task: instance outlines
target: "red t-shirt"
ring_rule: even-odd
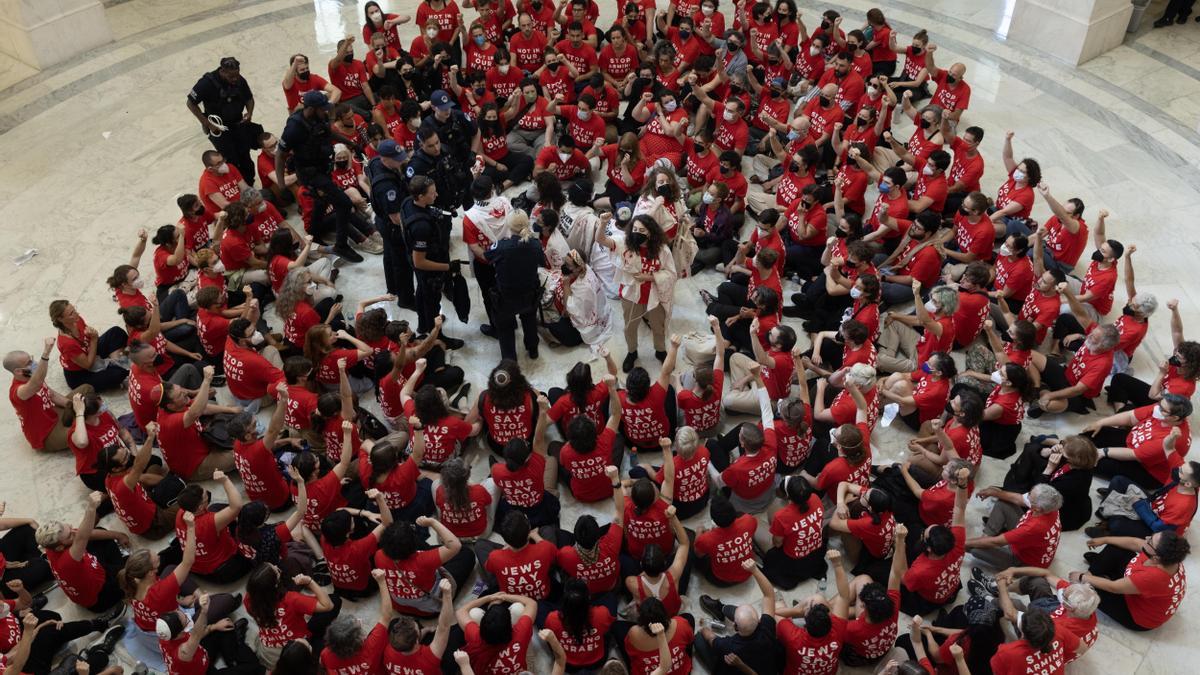
[[[644,513],[638,514],[631,499],[627,498],[624,513],[626,551],[636,560],[640,560],[646,546],[650,544],[656,544],[665,552],[673,550],[674,536],[670,528],[666,510],[669,504],[658,498]]]
[[[668,434],[669,424],[666,416],[664,402],[668,391],[655,381],[644,399],[635,403],[629,400],[627,390],[621,390],[619,394],[622,405],[622,426],[626,440],[631,444],[640,448],[658,447],[658,440]]]
[[[1096,310],[1099,316],[1104,316],[1112,309],[1113,301],[1113,294],[1116,286],[1118,275],[1118,269],[1115,262],[1107,269],[1102,269],[1099,263],[1092,261],[1089,265],[1080,290],[1081,294],[1090,293],[1094,296],[1088,301]]]
[[[1036,515],[1031,511],[1025,511],[1015,528],[1003,534],[1013,553],[1023,564],[1047,569],[1055,558],[1061,532],[1061,523],[1057,511]]]
[[[1086,342],[1075,353],[1068,363],[1066,369],[1066,379],[1069,385],[1080,383],[1085,384],[1085,390],[1081,395],[1085,398],[1094,399],[1100,395],[1105,380],[1110,373],[1115,350],[1111,350],[1100,354],[1092,353]]]
[[[881,559],[889,557],[892,553],[894,540],[894,518],[892,513],[886,512],[879,516],[879,523],[875,525],[870,514],[866,514],[858,518],[848,520],[847,525],[851,534],[860,540],[873,557]]]
[[[559,549],[557,556],[557,564],[569,578],[576,578],[584,581],[593,595],[613,590],[621,578],[619,558],[623,539],[623,529],[614,525],[610,526],[598,543],[596,559],[590,564],[583,561],[577,549],[573,546],[565,546]]]
[[[293,641],[311,636],[306,620],[315,612],[318,603],[316,597],[289,590],[275,609],[274,615],[276,624],[270,628],[259,625],[259,641],[263,646],[271,648],[281,648]],[[251,606],[248,594],[243,601],[248,612]]]
[[[472,669],[476,675],[515,675],[527,669],[528,650],[531,642],[534,628],[533,619],[522,616],[513,623],[512,639],[506,644],[492,645],[483,640],[478,623],[470,622],[464,629],[465,644],[464,650],[468,653]]]
[[[376,551],[374,555],[374,567],[384,571],[388,591],[393,599],[416,600],[424,597],[432,590],[437,579],[437,572],[441,565],[440,550],[435,548],[417,552],[405,559],[395,560],[389,557],[382,551]]]
[[[479,484],[471,484],[468,488],[468,504],[466,508],[462,509],[453,508],[448,502],[444,486],[439,485],[434,496],[439,515],[439,520],[453,533],[459,537],[478,537],[486,530],[488,519],[488,507],[492,501],[491,493],[483,486]]]
[[[577,415],[584,414],[599,428],[603,427],[607,421],[603,416],[603,405],[609,396],[608,386],[603,381],[594,385],[584,398],[584,408],[581,412],[575,400],[569,393],[565,393],[557,399],[548,411],[547,416],[553,422],[561,424],[565,428]]]
[[[75,425],[82,424],[86,433],[87,443],[82,448],[75,443],[74,438],[75,426],[71,427],[68,437],[68,443],[75,457],[75,471],[77,475],[91,474],[96,472],[96,461],[101,450],[108,445],[118,444],[120,440],[117,424],[111,413],[101,410],[98,423],[93,426],[76,418]]]
[[[376,624],[364,640],[359,650],[350,657],[344,658],[337,656],[327,647],[322,650],[320,657],[320,663],[325,668],[327,675],[360,675],[379,672],[381,668],[383,651],[389,640],[388,627],[382,624]]]
[[[148,590],[145,597],[141,600],[135,599],[130,600],[135,626],[144,631],[154,631],[159,617],[164,613],[176,610],[179,606],[178,598],[180,589],[180,585],[174,574],[169,574],[155,582]]]
[[[1083,219],[1077,219],[1079,226],[1075,233],[1071,233],[1064,223],[1056,216],[1051,216],[1045,223],[1047,233],[1044,244],[1051,253],[1055,260],[1072,268],[1076,265],[1087,244],[1089,228]]]
[[[159,644],[167,671],[169,675],[204,675],[208,672],[209,658],[206,649],[202,646],[198,646],[190,661],[183,661],[179,656],[179,650],[190,638],[190,633],[182,633],[173,640],[159,640]]]
[[[158,412],[161,395],[161,385],[162,379],[155,368],[144,372],[138,365],[133,364],[130,370],[130,375],[127,381],[130,405],[136,420],[140,428],[145,429],[148,423],[155,420]]]
[[[923,423],[930,420],[938,418],[944,410],[949,397],[950,381],[943,378],[936,378],[921,371],[914,371],[911,375],[913,382],[913,396],[917,409],[919,421]]]
[[[995,263],[996,267],[996,275],[994,286],[997,291],[1011,290],[1010,299],[1015,302],[1022,302],[1033,292],[1034,277],[1032,264],[1028,256],[1022,255],[1013,260],[1006,256],[997,256]],[[1058,297],[1052,298],[1057,307]]]
[[[708,474],[708,469],[710,462],[710,453],[705,445],[700,445],[690,458],[684,458],[681,454],[674,457],[675,471],[674,497],[676,501],[685,503],[698,501],[706,495],[709,489]],[[655,482],[661,484],[665,477],[665,470],[660,467],[655,478]]]
[[[309,505],[304,517],[304,524],[314,531],[319,531],[320,522],[329,514],[345,505],[346,501],[341,492],[341,483],[336,473],[332,471],[306,484],[306,495],[308,499]],[[360,472],[365,464],[369,473],[369,461],[360,452]],[[293,495],[297,494],[296,485],[291,487]]]
[[[949,173],[949,181],[951,185],[962,182],[967,193],[979,191],[980,187],[979,179],[983,176],[985,166],[982,153],[977,153],[975,157],[967,156],[968,148],[966,142],[960,137],[956,136],[952,141],[950,146],[954,156],[952,166]],[[991,227],[990,220],[983,219]]]
[[[745,514],[738,517],[728,528],[714,528],[696,536],[695,549],[697,555],[708,557],[712,574],[719,580],[730,583],[740,583],[750,578],[751,574],[742,568],[741,563],[746,560],[753,559],[752,540],[758,524],[753,515]]]
[[[359,451],[359,469],[360,481],[364,489],[376,488],[380,491],[389,507],[394,510],[406,507],[412,502],[416,495],[420,470],[411,455],[395,467],[383,478],[382,482],[372,481],[372,469],[368,453]]]
[[[137,482],[132,490],[127,487],[123,479],[124,475],[111,474],[105,477],[106,490],[112,502],[114,510],[125,526],[134,534],[141,534],[147,531],[153,523],[157,510],[157,505],[148,496],[143,485]]]
[[[61,550],[46,550],[45,555],[53,574],[64,594],[74,603],[86,608],[96,603],[106,578],[106,572],[95,555],[85,552],[80,561],[73,560],[68,547]]]
[[[947,80],[950,71],[944,69],[937,69],[935,79],[937,89],[932,100],[932,104],[940,106],[945,112],[953,112],[959,110],[965,110],[969,107],[971,91],[969,84],[961,78],[953,86],[949,86]]]
[[[568,666],[587,666],[597,663],[605,655],[607,634],[615,619],[605,606],[594,606],[590,609],[588,630],[580,638],[565,628],[561,613],[557,610],[550,613],[545,621],[545,627],[554,633],[565,653]]]
[[[287,105],[289,111],[295,110],[300,104],[304,93],[311,91],[324,91],[329,82],[319,75],[310,71],[309,76],[307,80],[302,80],[298,77],[294,77],[292,86],[283,89]],[[394,31],[388,31],[388,34],[394,34]]]
[[[551,572],[557,558],[557,550],[553,544],[547,541],[541,541],[524,546],[519,551],[505,548],[494,551],[488,555],[484,565],[485,569],[495,577],[501,592],[525,596],[538,600],[548,598],[551,588]]]
[[[16,391],[24,383],[13,379],[10,385],[9,398],[27,441],[36,450],[42,450],[46,438],[60,421],[48,387],[43,383],[37,392],[28,399],[22,400]],[[153,377],[158,378],[157,372]]]
[[[206,355],[214,357],[223,357],[230,321],[221,314],[220,310],[212,311],[200,307],[197,311],[197,331],[202,348]]]
[[[392,675],[441,675],[442,671],[440,658],[433,653],[429,646],[417,644],[414,652],[410,654],[400,652],[391,647],[390,643],[385,645],[382,657],[382,672]]]
[[[990,299],[985,293],[968,291],[960,289],[958,294],[959,300],[959,306],[954,315],[955,335],[955,343],[962,348],[971,344],[983,329],[984,321],[988,318],[990,310]]]
[[[552,171],[560,181],[571,181],[578,177],[587,175],[590,171],[590,166],[585,155],[577,149],[573,149],[567,159],[563,160],[557,147],[553,146],[544,146],[536,157],[536,166],[549,169],[553,164]]]
[[[781,547],[785,554],[794,559],[806,557],[820,548],[823,544],[822,529],[824,511],[820,495],[813,493],[809,498],[806,511],[802,513],[798,505],[789,502],[784,508],[775,513],[770,524],[770,534],[783,539]]]
[[[1180,426],[1181,435],[1176,441],[1174,453],[1167,457],[1163,442],[1170,433],[1172,427],[1159,421],[1152,416],[1157,403],[1133,410],[1134,415],[1138,422],[1129,432],[1126,439],[1126,445],[1134,450],[1137,460],[1149,474],[1162,484],[1169,482],[1171,469],[1181,464],[1190,448],[1190,426],[1186,420]]]
[[[880,658],[891,650],[895,644],[898,630],[897,624],[900,607],[900,591],[888,589],[887,594],[894,604],[893,615],[887,620],[877,623],[871,623],[865,612],[861,613],[852,621],[847,624],[845,634],[846,645],[852,648],[856,654],[868,659]]]
[[[847,626],[846,619],[834,615],[830,615],[831,629],[825,636],[816,639],[804,628],[799,627],[789,619],[780,620],[776,627],[777,638],[784,648],[786,658],[785,675],[833,675],[838,672],[840,654],[844,644]]]
[[[687,675],[692,672],[691,647],[695,632],[683,617],[674,617],[675,633],[668,641],[671,658],[671,663],[666,675]],[[631,675],[649,675],[659,667],[659,655],[657,647],[652,650],[644,651],[635,648],[627,635],[624,646],[630,662]]]
[[[195,524],[197,544],[196,559],[192,569],[199,574],[208,574],[213,572],[238,552],[238,546],[229,529],[225,528],[218,531],[215,522],[215,513],[206,512],[195,517]],[[183,518],[184,511],[180,510],[176,515],[175,532],[180,541],[186,541],[186,525]]]
[[[489,395],[485,391],[478,399],[478,408],[491,442],[501,447],[514,439],[523,439],[531,443],[534,432],[534,423],[537,413],[536,403],[532,392],[527,392],[518,405],[512,408],[500,409],[492,403]]]
[[[275,510],[289,501],[291,495],[288,485],[279,470],[274,454],[266,448],[264,442],[260,439],[249,443],[237,439],[234,444],[234,461],[247,496],[251,500],[264,502],[270,509]]]
[[[999,188],[995,202],[996,210],[1002,209],[1010,203],[1018,203],[1021,207],[1010,217],[1023,218],[1028,218],[1032,209],[1034,198],[1034,190],[1032,186],[1028,185],[1018,189],[1010,171],[1008,180]]]
[[[708,397],[702,398],[689,389],[680,392],[677,397],[677,406],[682,416],[683,424],[695,428],[697,432],[705,432],[716,428],[721,418],[721,405],[724,375],[723,371],[713,371],[712,393]]]
[[[372,532],[359,539],[349,539],[339,546],[334,546],[322,537],[322,547],[335,588],[357,591],[365,590],[372,580],[370,574],[373,564],[372,559],[378,548],[378,537]]]
[[[1046,332],[1058,317],[1061,304],[1060,299],[1057,294],[1048,296],[1038,290],[1033,286],[1032,269],[1030,273],[1030,290],[1019,313],[1018,318],[1033,322],[1038,327],[1036,339],[1039,344],[1044,340]],[[999,260],[1004,261],[1003,256]]]
[[[217,174],[207,169],[203,171],[199,180],[198,193],[207,213],[214,215],[223,209],[210,199],[210,194],[219,193],[229,202],[237,202],[240,198],[240,184],[244,179],[238,168],[232,164],[227,162],[228,172],[224,174]]]
[[[305,336],[310,328],[320,323],[322,319],[317,313],[309,302],[302,300],[296,304],[293,315],[285,320],[283,333],[286,340],[299,347],[303,347]]]
[[[257,351],[237,344],[231,339],[227,337],[223,361],[227,385],[232,395],[239,400],[251,400],[263,397],[280,382],[284,380],[283,372],[272,364]]]
[[[904,586],[928,601],[941,604],[947,602],[958,590],[961,584],[960,574],[965,548],[965,528],[960,526],[951,528],[954,535],[955,544],[953,549],[940,559],[933,559],[923,552],[912,564],[903,579]]]
[[[1178,485],[1152,499],[1151,506],[1154,513],[1165,523],[1174,525],[1177,533],[1182,536],[1186,531],[1197,510],[1198,499],[1196,494],[1184,494],[1179,491],[1179,486]]]
[[[1177,612],[1186,592],[1186,574],[1184,566],[1180,564],[1174,574],[1168,574],[1163,568],[1147,566],[1145,553],[1139,551],[1126,567],[1124,574],[1136,587],[1138,593],[1124,595],[1131,616],[1137,625],[1147,629],[1153,629],[1165,623]]]
[[[994,675],[1024,675],[1031,673],[1050,675],[1063,675],[1067,664],[1074,660],[1080,641],[1078,637],[1069,631],[1056,631],[1049,652],[1042,652],[1034,648],[1024,639],[1015,640],[1001,645],[990,661],[990,665]]]
[[[956,332],[956,328],[953,315],[950,316],[938,317],[934,319],[942,326],[942,332],[940,336],[936,335],[933,330],[926,327],[917,344],[917,362],[926,363],[934,352],[948,352],[952,350]]]
[[[541,503],[545,493],[544,472],[547,458],[537,453],[531,453],[525,464],[512,471],[502,461],[492,466],[492,478],[501,491],[503,499],[511,505],[524,508],[534,507]]]
[[[184,419],[185,411],[173,412],[159,409],[157,419],[160,429],[158,437],[163,457],[171,471],[185,478],[192,477],[210,451],[202,436],[203,424],[198,418],[191,426],[185,426]]]
[[[560,464],[571,476],[569,486],[571,493],[577,500],[587,503],[595,502],[611,498],[612,489],[608,478],[604,472],[611,460],[611,449],[617,433],[606,426],[599,431],[593,451],[585,455],[579,452],[569,442],[562,446],[559,457]]]
[[[1070,632],[1090,646],[1094,645],[1098,637],[1098,618],[1095,612],[1087,618],[1080,618],[1070,615],[1062,604],[1059,604],[1051,614],[1053,620],[1057,629],[1065,629]],[[1068,587],[1071,583],[1061,578],[1056,586],[1056,590],[1062,590]]]
[[[746,500],[753,500],[759,498],[765,493],[773,489],[777,465],[775,431],[767,428],[764,432],[764,443],[758,452],[752,455],[743,453],[721,473],[722,481],[739,497]]]

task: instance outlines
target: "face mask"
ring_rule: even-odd
[[[705,16],[710,16],[714,13],[715,9],[710,6],[704,6],[700,9]]]
[[[830,446],[836,446],[837,434],[837,427],[829,430]]]
[[[317,292],[318,286],[315,282],[309,282],[306,287],[306,293],[309,295],[313,295]]]
[[[923,129],[928,129],[931,127],[931,123],[929,120],[922,118],[920,123],[920,127]]]
[[[683,30],[679,30],[679,37],[681,41],[687,41],[691,36],[691,31]]]
[[[216,167],[216,172],[220,175],[224,175],[228,174],[230,170],[228,165],[224,163]]]
[[[890,192],[891,187],[890,183],[885,181],[881,181],[878,185],[878,189],[881,194],[885,194]]]
[[[335,166],[340,169],[344,169],[349,167],[350,162],[347,160],[340,160],[335,162]]]
[[[865,127],[869,124],[869,120],[861,117],[856,117],[856,125],[861,128],[861,127]]]
[[[707,204],[711,204],[715,202],[715,197],[712,193],[705,192],[702,197],[703,203]]]
[[[572,156],[571,153],[565,152],[559,152],[558,155],[560,161],[565,162]]]
[[[924,307],[927,312],[931,314],[935,314],[939,308],[937,306],[932,299],[924,303]]]
[[[479,47],[482,47],[486,41],[486,37],[483,35],[473,36],[474,43]]]
[[[425,32],[426,37],[431,40],[436,38],[438,34],[438,30],[435,28],[431,29],[427,29]]]
[[[473,90],[475,95],[481,97],[486,94],[486,87],[477,87]]]
[[[820,49],[814,46],[815,47],[810,47],[809,52],[810,56],[814,57],[820,54]]]
[[[260,331],[257,330],[251,335],[250,340],[251,344],[255,346],[259,346],[265,342],[265,339],[263,335]]]
[[[370,18],[372,22],[376,23],[380,23],[382,20],[382,14],[379,12],[374,12],[374,11],[370,13]]]
[[[848,237],[848,233],[840,229],[840,228],[834,231],[834,236],[839,239],[844,239]]]
[[[724,121],[733,121],[735,118],[735,114],[729,110],[725,110],[723,114]]]
[[[218,274],[222,274],[226,271],[222,261],[218,261],[213,265],[209,268],[214,272]]]
[[[869,86],[866,90],[868,97],[875,98],[879,91],[878,87],[873,86]]]
[[[911,47],[912,52],[914,55],[918,55],[922,53],[923,49],[920,47],[912,46],[914,47]]]
[[[525,92],[524,97],[525,101],[529,103],[533,103],[537,97],[537,92]]]
[[[561,64],[557,63],[559,62],[553,62],[555,63],[551,63],[547,64],[547,68],[552,72],[557,71],[559,68]]]
[[[990,377],[992,382],[998,385],[1002,384],[1003,380],[1003,376],[1001,372],[997,370],[991,373]]]
[[[1091,255],[1091,259],[1095,262],[1099,263],[1104,261],[1104,254],[1099,250],[1095,250]]]
[[[925,176],[932,176],[934,173],[933,167],[928,164],[922,169],[922,174]]]
[[[920,369],[923,373],[928,374],[932,373],[932,369],[928,362],[920,364]]]
[[[957,82],[957,78],[948,75],[946,79],[947,81],[947,85],[950,86],[954,86]]]
[[[822,20],[821,24],[820,25],[821,30],[826,31],[828,31],[831,26],[830,22],[827,20]]]
[[[1006,244],[1002,244],[999,250],[1000,254],[1007,257],[1013,255],[1011,248]]]
[[[266,211],[267,207],[267,204],[268,203],[264,202],[258,206],[256,210],[258,213],[262,213]]]
[[[847,50],[853,53],[857,52],[859,46],[855,43],[847,43]]]
[[[732,169],[728,167],[722,166],[720,166],[719,169],[720,174],[725,175],[729,175],[732,171]]]
[[[656,187],[656,194],[668,200],[671,198],[671,188],[668,184],[664,184]]]
[[[794,141],[799,138],[800,138],[800,134],[794,130],[790,130],[787,135],[787,139],[789,142]]]
[[[773,89],[771,89],[767,91],[767,96],[772,99],[777,98],[780,94],[779,92]]]
[[[1168,359],[1168,363],[1172,366],[1177,367],[1177,368],[1182,366],[1182,362],[1177,355],[1173,355]]]
[[[1025,180],[1026,176],[1025,172],[1018,169],[1013,171],[1012,178],[1015,181],[1021,181]]]
[[[347,54],[343,57],[343,61],[346,63],[350,63],[354,61],[354,56],[353,52]]]
[[[824,96],[819,96],[821,107],[827,107],[831,106],[833,102],[831,98]]]
[[[499,64],[498,69],[499,73],[503,75],[507,74],[509,72],[510,64]]]
[[[669,113],[674,112],[677,108],[677,102],[673,100],[669,100],[663,104],[664,109]]]
[[[305,81],[309,80],[311,72],[306,71],[301,73],[297,73],[297,78],[301,80],[301,81]]]
[[[591,115],[591,111],[581,111],[583,110],[577,112],[578,118],[583,121],[590,119]]]
[[[410,70],[405,70],[400,72],[400,77],[401,75],[402,79],[406,80],[410,79],[412,75],[412,71]]]
[[[850,295],[852,299],[859,299],[863,294],[862,290],[857,287],[852,287],[850,291]]]
[[[640,232],[632,231],[626,237],[629,248],[640,248],[646,241],[646,235]]]
[[[741,45],[737,43],[727,43],[728,51],[732,53],[740,50]]]
[[[144,280],[139,278],[129,284],[135,289],[142,289],[144,286]]]
[[[1136,313],[1134,309],[1128,306],[1124,306],[1122,310],[1123,315],[1132,317],[1136,315]]]
[[[1161,407],[1156,405],[1152,412],[1152,417],[1156,420],[1162,421],[1166,416]]]

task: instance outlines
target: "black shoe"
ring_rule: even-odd
[[[535,345],[527,351],[529,358],[533,360],[537,360],[539,356],[539,351],[538,346]]]
[[[637,359],[637,352],[629,352],[623,361],[622,366],[623,373],[628,373],[635,367]]]
[[[214,375],[211,381],[211,387],[220,387],[225,386],[226,382],[226,377],[223,375]]]
[[[1108,528],[1101,526],[1091,526],[1084,529],[1085,535],[1090,538],[1096,538],[1103,537],[1108,535]]]
[[[1034,419],[1040,418],[1044,413],[1045,411],[1041,408],[1039,404],[1035,402],[1030,404],[1027,410],[1026,415],[1028,417]]]
[[[988,588],[983,584],[982,584],[972,579],[967,581],[967,588],[971,596],[981,596],[987,598],[995,597],[990,593]]]
[[[704,269],[704,265],[699,262],[694,262],[690,269],[690,276],[695,276]]]
[[[457,409],[462,400],[466,399],[468,397],[471,390],[471,383],[467,382],[462,385],[459,390],[457,395],[450,401],[450,406]]]
[[[702,609],[712,617],[715,621],[724,621],[725,618],[723,610],[724,604],[718,600],[707,595],[701,595],[699,601]]]
[[[482,324],[480,327],[480,332],[484,335],[490,338],[497,339],[498,337],[495,329],[492,325],[488,324]]]
[[[438,339],[445,344],[447,350],[457,350],[462,348],[465,344],[463,340],[442,335],[440,335]]]
[[[705,307],[712,305],[716,300],[715,296],[707,290],[700,290],[699,294],[703,303]]]
[[[107,654],[111,655],[126,631],[125,624],[118,624],[110,628],[105,634],[100,644],[91,647],[92,651],[98,649]]]
[[[1090,566],[1095,563],[1095,562],[1099,556],[1099,553],[1095,551],[1084,552],[1083,557],[1084,559]]]
[[[1097,488],[1097,493],[1100,497],[1102,499],[1106,498],[1111,492],[1111,488],[1107,487]]]
[[[665,362],[666,357],[668,353],[665,351],[655,351],[655,357],[661,362]]]
[[[239,644],[244,644],[248,628],[249,622],[247,618],[239,618],[234,623],[234,630],[236,639]]]
[[[32,596],[32,600],[30,609],[35,612],[42,610],[48,603],[48,597],[44,594],[40,594]]]
[[[336,281],[340,274],[340,268],[334,267],[329,273],[329,280],[331,283]]]
[[[96,617],[95,621],[104,623],[105,627],[110,626],[124,615],[128,605],[122,602],[109,609]]]
[[[986,592],[994,597],[999,595],[998,586],[993,576],[986,574],[981,568],[972,566],[971,570],[972,580],[979,583],[986,591]]]
[[[802,293],[793,293],[790,297],[791,302],[795,305],[800,306],[807,306],[809,303],[809,299]]]
[[[345,260],[352,263],[358,263],[363,261],[363,257],[356,251],[348,245],[338,245],[333,248],[333,252],[340,257]]]
[[[1163,17],[1156,21],[1152,24],[1154,28],[1159,28],[1168,26],[1172,25],[1173,21],[1171,19]]]
[[[790,306],[786,306],[781,310],[782,316],[789,318],[804,318],[807,314],[807,310],[799,306],[792,305]]]

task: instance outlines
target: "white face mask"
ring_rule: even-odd
[[[929,300],[924,303],[924,307],[926,311],[932,314],[936,313],[938,309],[937,305],[935,304],[933,300]]]
[[[715,202],[715,196],[711,193],[705,192],[702,197],[703,203],[707,204],[711,204]]]
[[[565,162],[570,159],[572,153],[562,152],[558,152],[558,156],[561,161]]]
[[[1018,169],[1013,171],[1012,177],[1014,181],[1023,181],[1026,177],[1026,173]]]
[[[225,267],[222,262],[218,260],[215,264],[211,266],[212,271],[219,274],[223,274],[225,271]]]
[[[1007,243],[1001,245],[1000,250],[999,248],[1000,255],[1008,257],[1012,255],[1012,251],[1010,247],[1009,247]]]
[[[850,294],[851,298],[856,299],[860,298],[863,294],[862,290],[857,287],[852,287],[850,290]]]
[[[265,338],[260,331],[256,330],[250,338],[251,345],[257,346],[262,344],[265,342]]]
[[[225,175],[229,173],[230,170],[228,164],[222,163],[216,167],[217,173],[221,175]]]
[[[710,6],[704,6],[700,9],[705,16],[710,16],[714,13],[715,9]]]
[[[672,100],[663,104],[664,109],[669,113],[674,112],[677,108],[677,101]]]
[[[869,97],[874,98],[879,93],[879,89],[874,86],[869,86],[866,90]]]
[[[581,111],[583,110],[577,112],[579,119],[583,121],[590,119],[591,115],[591,111]]]
[[[1002,384],[1003,380],[1003,376],[1000,370],[992,372],[990,376],[993,383],[997,385]]]
[[[497,67],[500,74],[507,74],[509,70],[510,66],[509,64],[501,64]]]
[[[259,213],[265,212],[267,208],[267,204],[265,201],[259,205],[256,210]]]
[[[820,49],[816,48],[818,47],[813,46],[812,48],[811,46],[809,52],[810,56],[816,56],[820,53]]]
[[[376,11],[370,12],[370,17],[373,22],[380,23],[382,20],[382,14]]]
[[[144,286],[144,279],[139,278],[135,280],[129,284],[135,289],[142,289]]]
[[[932,176],[934,172],[933,167],[927,163],[926,165],[922,170],[923,175],[928,176]]]
[[[1156,405],[1152,411],[1152,415],[1153,419],[1161,421],[1166,416],[1161,407]]]
[[[723,114],[724,121],[732,121],[736,118],[733,112],[729,110],[725,110]]]
[[[425,35],[431,40],[437,37],[439,31],[435,28],[425,30]]]
[[[313,295],[317,292],[318,286],[316,282],[309,282],[306,287],[306,291],[309,295]]]

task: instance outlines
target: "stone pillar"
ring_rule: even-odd
[[[103,5],[97,0],[0,0],[0,51],[22,62],[39,69],[44,69],[113,40]]]
[[[1131,0],[1015,0],[1007,39],[1042,50],[1070,65],[1079,65],[1120,45],[1124,38],[1132,10]]]

